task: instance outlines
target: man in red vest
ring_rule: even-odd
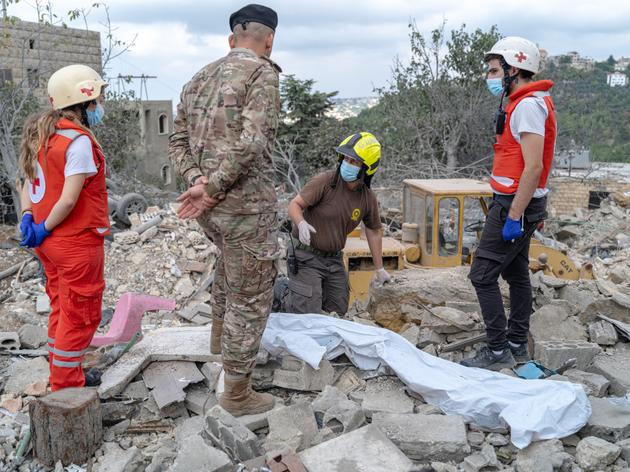
[[[556,123],[553,103],[549,94],[553,83],[547,80],[533,81],[532,76],[539,71],[540,54],[536,45],[530,41],[520,37],[507,37],[498,41],[486,55],[488,89],[493,95],[502,97],[496,120],[496,135],[492,173],[490,181],[494,194],[482,235],[469,275],[478,297],[487,332],[487,345],[477,351],[475,357],[462,360],[461,365],[497,370],[513,367],[516,362],[529,360],[527,341],[532,305],[532,292],[529,273],[529,243],[534,230],[546,216],[547,183],[553,158],[556,138]],[[498,282],[499,274],[508,282],[510,290],[510,316],[506,318]],[[503,109],[504,97],[508,101]]]

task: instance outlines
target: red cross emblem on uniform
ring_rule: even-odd
[[[80,89],[81,92],[89,97],[91,97],[94,91],[94,86],[90,87],[91,88],[84,87]]]
[[[527,59],[527,57],[521,50],[519,53],[515,55],[515,58],[519,61],[517,62],[521,63]]]
[[[32,192],[33,194],[37,193],[37,187],[41,186],[40,185],[40,180],[38,177],[31,182],[32,186]]]

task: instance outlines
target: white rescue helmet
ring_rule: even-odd
[[[486,53],[485,60],[487,61],[489,55],[497,55],[502,56],[507,64],[516,68],[529,71],[536,74],[539,70],[540,60],[540,52],[536,44],[524,38],[514,36],[510,36],[502,39],[495,43],[491,50]]]
[[[65,66],[53,73],[48,81],[47,90],[51,104],[55,110],[62,109],[74,105],[95,100],[101,94],[102,90],[107,84],[95,70],[88,66],[79,64]]]

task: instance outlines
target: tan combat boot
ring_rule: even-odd
[[[272,409],[274,405],[274,399],[272,395],[265,393],[256,392],[251,389],[250,382],[251,374],[247,375],[238,375],[230,374],[226,372],[224,381],[225,389],[219,400],[219,405],[230,413],[236,417],[244,415],[263,413]]]
[[[211,331],[210,350],[212,354],[221,354],[221,342],[223,327],[223,319],[216,319],[216,318],[212,320]]]

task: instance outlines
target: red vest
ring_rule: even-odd
[[[548,115],[545,124],[545,130],[543,154],[543,169],[537,188],[545,188],[552,164],[555,148],[557,130],[553,103],[551,97],[546,92],[553,86],[553,82],[545,79],[527,84],[509,96],[509,102],[506,108],[506,121],[503,134],[496,136],[496,142],[494,146],[494,156],[492,172],[490,183],[494,191],[505,194],[513,194],[517,191],[520,178],[524,169],[524,162],[521,145],[515,140],[510,127],[510,120],[512,113],[516,107],[523,99],[534,96],[542,96],[547,107]]]
[[[101,235],[107,234],[109,229],[108,203],[105,174],[105,158],[99,146],[87,132],[67,119],[62,118],[56,125],[57,131],[48,140],[48,151],[46,155],[43,147],[39,150],[37,165],[37,177],[30,183],[29,194],[32,204],[34,221],[38,223],[47,218],[53,207],[60,198],[65,180],[64,170],[66,163],[66,153],[72,141],[82,135],[88,136],[92,142],[93,156],[97,170],[96,174],[86,179],[75,206],[65,219],[53,229],[53,236],[71,236],[79,233],[87,229],[92,229]]]

